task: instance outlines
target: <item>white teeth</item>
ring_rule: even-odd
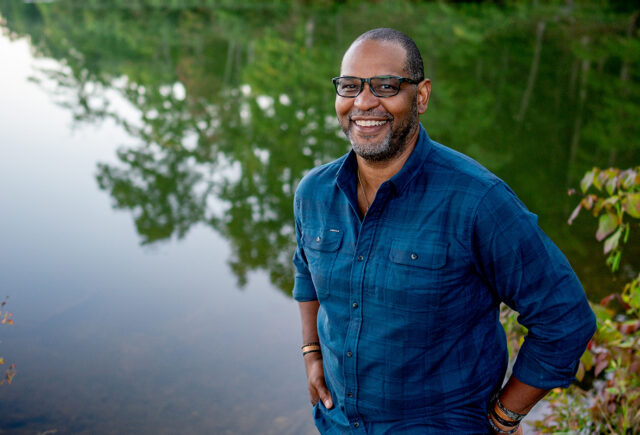
[[[371,120],[355,120],[354,122],[359,126],[378,126],[382,125],[387,122],[386,121],[386,120],[381,121]]]

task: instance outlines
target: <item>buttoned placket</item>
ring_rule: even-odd
[[[366,269],[373,245],[380,216],[384,209],[383,204],[387,202],[389,191],[389,181],[381,185],[366,215],[362,218],[356,240],[356,244],[349,283],[350,283],[350,316],[346,334],[343,361],[343,373],[345,384],[344,410],[351,427],[352,433],[367,433],[358,411],[358,374],[357,369],[359,337],[362,325],[362,313],[366,303],[363,299]],[[354,219],[360,220],[354,211]]]

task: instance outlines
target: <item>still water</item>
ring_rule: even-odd
[[[434,89],[429,110],[422,120],[432,138],[474,157],[508,182],[570,259],[592,301],[617,289],[594,237],[595,222],[585,214],[570,228],[565,221],[578,200],[565,194],[591,166],[631,166],[640,162],[638,107],[627,103],[640,95],[637,59],[626,34],[627,11],[572,7],[453,7],[443,4],[352,1],[347,4],[280,2],[238,6],[222,1],[208,7],[178,0],[163,8],[152,1],[112,2],[75,6],[70,2],[27,4],[16,0],[0,3],[0,294],[7,295],[15,326],[0,325],[0,354],[19,371],[12,384],[0,386],[0,433],[146,433],[313,434],[304,369],[299,353],[300,331],[296,303],[291,299],[292,199],[297,182],[309,168],[337,157],[349,149],[336,125],[330,77],[337,75],[341,53],[356,35],[374,26],[397,26],[417,39]],[[640,266],[638,235],[626,247],[622,275],[631,276]],[[405,17],[424,17],[412,24]]]
[[[128,214],[111,210],[110,198],[98,189],[94,180],[97,162],[113,161],[117,145],[133,140],[111,121],[97,126],[75,126],[67,110],[56,105],[42,88],[28,80],[43,63],[34,61],[26,41],[11,42],[2,36],[0,46],[3,65],[0,76],[2,139],[0,143],[0,197],[1,209],[0,288],[15,319],[15,325],[2,328],[2,355],[17,366],[18,373],[12,385],[0,387],[0,429],[12,433],[41,433],[48,430],[69,433],[300,433],[312,430],[304,371],[298,350],[300,338],[298,313],[294,301],[275,289],[264,272],[254,272],[241,292],[227,262],[231,252],[225,239],[204,226],[194,228],[183,240],[142,247]]]

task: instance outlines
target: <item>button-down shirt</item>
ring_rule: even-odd
[[[503,181],[468,157],[431,140],[422,126],[415,149],[400,171],[381,185],[365,217],[360,216],[357,199],[357,163],[353,151],[333,162],[310,170],[297,187],[294,209],[298,247],[294,255],[296,272],[293,296],[298,301],[319,300],[317,327],[322,349],[326,382],[336,406],[328,411],[319,403],[314,410],[316,423],[323,433],[398,433],[489,433],[486,418],[487,404],[492,393],[501,386],[508,362],[505,334],[498,317],[501,300],[520,313],[518,321],[529,329],[512,371],[524,383],[544,389],[570,385],[585,346],[595,330],[595,319],[581,286],[565,257],[537,225],[537,220]]]

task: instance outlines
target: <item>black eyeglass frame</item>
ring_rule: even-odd
[[[366,78],[364,78],[353,76],[343,76],[331,78],[334,85],[337,95],[344,98],[355,98],[363,91],[365,82],[369,84],[369,88],[373,95],[379,98],[387,98],[395,96],[400,92],[401,86],[403,82],[405,82],[416,85],[420,83],[423,80],[416,80],[399,76],[391,75],[383,75]],[[392,95],[379,95],[371,84],[371,79],[391,79],[389,78],[399,79],[398,88],[396,93]],[[340,94],[338,90],[338,83],[339,79],[360,79],[360,88],[356,94],[352,96],[345,96]]]

